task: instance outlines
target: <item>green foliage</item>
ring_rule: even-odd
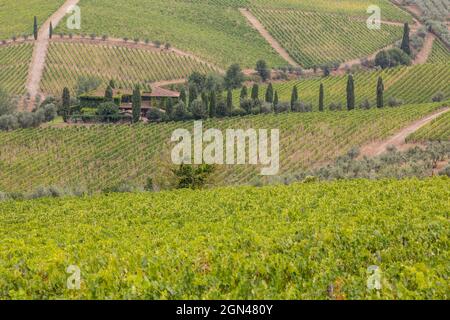
[[[403,36],[402,40],[401,47],[400,47],[403,52],[410,56],[411,55],[410,36],[410,31],[409,24],[405,22],[404,27]]]
[[[347,86],[347,109],[349,110],[353,110],[355,107],[355,87],[354,82],[353,75],[350,74],[348,77]]]
[[[263,82],[264,82],[269,79],[270,79],[271,74],[267,64],[264,60],[258,60],[256,66],[256,70],[258,74],[261,78]]]
[[[82,95],[83,94],[88,93],[96,89],[102,84],[102,80],[100,78],[93,76],[80,76],[77,81],[76,88],[76,92],[78,96]]]
[[[241,87],[244,80],[244,75],[241,70],[239,64],[232,64],[228,69],[225,76],[225,85],[226,89],[236,89]]]
[[[384,107],[384,85],[382,77],[381,76],[378,78],[377,87],[377,104],[376,104],[378,108],[380,108]]]
[[[28,201],[8,201],[0,203],[0,298],[6,299],[312,299],[446,299],[448,295],[447,277],[448,273],[448,204],[450,181],[447,177],[423,180],[392,180],[374,181],[364,180],[298,184],[260,188],[244,187],[194,191],[184,190],[157,193],[117,194],[79,198],[50,198]],[[81,272],[81,290],[67,290],[68,265],[77,265]],[[381,271],[381,290],[368,290],[368,266],[377,265]]]
[[[107,102],[100,104],[97,109],[97,113],[98,119],[103,122],[115,122],[119,120],[119,110],[118,106],[114,103],[110,102]]]
[[[172,170],[177,179],[177,188],[180,189],[190,188],[191,189],[201,189],[205,187],[214,171],[215,167],[211,165],[204,164],[197,166],[187,165],[181,164],[179,168]]]

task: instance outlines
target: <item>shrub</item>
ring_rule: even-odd
[[[167,117],[166,113],[161,110],[157,108],[151,107],[148,111],[146,115],[148,120],[154,122],[160,122],[165,121],[166,117]]]
[[[361,109],[365,109],[367,110],[371,108],[371,104],[369,100],[368,99],[364,99],[366,100],[362,101],[360,105]]]
[[[388,106],[392,107],[396,107],[400,106],[404,104],[404,101],[400,99],[394,97],[390,97],[388,100]]]
[[[247,113],[244,109],[240,108],[236,108],[231,111],[231,116],[243,116],[247,114]]]
[[[445,96],[443,92],[439,91],[441,92],[437,92],[432,98],[432,101],[435,102],[439,102],[443,101]]]
[[[336,103],[332,102],[329,106],[329,110],[332,111],[341,111],[342,109],[342,103]]]
[[[111,102],[106,102],[99,105],[96,113],[99,117],[99,120],[103,122],[117,122],[119,119],[119,109],[117,105]]]
[[[14,130],[20,127],[16,116],[14,115],[2,115],[4,116],[0,116],[0,130],[7,131]]]
[[[195,119],[204,119],[208,118],[209,114],[208,109],[204,102],[199,98],[195,100],[194,100],[191,105],[191,111],[194,118]]]
[[[277,113],[288,112],[291,108],[289,103],[285,102],[279,102],[274,108],[275,113]]]

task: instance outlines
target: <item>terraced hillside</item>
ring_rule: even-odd
[[[84,187],[92,191],[97,191],[127,183],[143,186],[148,177],[161,177],[170,161],[171,148],[170,139],[173,131],[179,128],[194,129],[191,121],[160,124],[118,125],[99,125],[91,127],[45,128],[0,132],[0,144],[2,148],[0,155],[0,190],[10,192],[14,191],[27,192],[32,191],[41,186]],[[391,135],[412,122],[440,108],[442,104],[426,104],[405,106],[396,108],[373,109],[368,111],[356,110],[352,112],[326,112],[273,114],[209,120],[204,122],[204,128],[227,129],[231,128],[242,129],[250,128],[280,129],[280,174],[294,172],[330,161],[347,152],[354,146],[360,146],[374,140],[381,139]],[[233,184],[258,183],[266,181],[260,175],[260,168],[256,166],[242,165],[238,166],[219,166],[215,180],[224,185]]]
[[[34,16],[37,16],[39,25],[43,22],[64,3],[64,0],[0,0],[0,40],[10,39],[14,35],[19,37],[24,34],[29,35],[33,35],[33,22]]]
[[[438,93],[442,91],[445,100],[450,98],[450,64],[427,64],[408,67],[400,67],[393,69],[388,69],[381,71],[359,72],[354,75],[355,83],[356,104],[358,105],[367,99],[374,105],[376,101],[376,90],[377,80],[380,75],[383,78],[385,87],[385,101],[387,102],[391,96],[402,100],[407,103],[418,103],[431,102],[433,97]],[[299,95],[299,99],[304,102],[312,103],[315,110],[318,110],[319,89],[320,83],[324,83],[325,97],[325,106],[327,107],[332,103],[340,103],[345,106],[346,98],[345,94],[346,92],[347,76],[334,76],[332,77],[308,79],[278,83],[273,84],[274,90],[278,91],[280,101],[290,102],[292,87],[297,84]],[[236,105],[239,103],[240,89],[233,92],[233,99]],[[264,101],[264,97],[267,86],[261,86],[259,92],[261,101]]]
[[[295,10],[279,10],[251,9],[254,14],[270,33],[288,52],[299,64],[306,68],[332,62],[343,62],[367,56],[378,50],[383,48],[401,38],[402,32],[402,26],[385,25],[379,30],[368,30],[365,20],[353,20],[347,16],[332,14],[314,13]]]
[[[25,43],[16,45],[0,46],[0,87],[7,91],[10,95],[20,95],[25,94],[26,90],[25,86],[28,74],[29,67],[32,57],[33,45],[30,43]]]
[[[0,202],[0,299],[446,299],[448,295],[448,206],[450,178],[435,178],[426,180],[384,181],[344,181],[258,188],[245,187],[195,191],[184,190],[174,192],[106,195],[93,197]],[[70,265],[79,266],[82,277],[80,290],[68,290],[66,269]],[[377,266],[382,276],[382,290],[371,291],[366,287],[370,267]]]
[[[434,120],[429,124],[423,127],[408,137],[407,140],[411,142],[426,141],[450,141],[450,112],[447,112],[438,118]]]
[[[135,84],[147,85],[152,82],[163,80],[170,80],[184,78],[196,71],[209,74],[214,68],[189,56],[182,56],[163,50],[151,49],[150,45],[147,49],[137,49],[121,46],[97,45],[78,43],[61,43],[55,42],[50,45],[45,69],[41,85],[41,91],[59,96],[65,86],[74,90],[80,76],[94,76],[106,83],[111,79],[115,80],[118,87],[127,88],[133,88]]]
[[[432,50],[431,54],[428,59],[427,62],[432,63],[445,63],[450,64],[450,50],[438,39],[434,41]]]
[[[264,59],[272,66],[284,65],[284,62],[256,31],[249,26],[244,18],[237,9],[210,4],[171,0],[132,0],[116,2],[112,6],[110,0],[82,0],[79,4],[83,13],[83,20],[82,29],[76,32],[89,35],[93,33],[99,36],[106,34],[111,37],[126,37],[130,39],[139,38],[143,40],[147,38],[152,41],[167,42],[180,49],[191,52],[210,62],[215,63],[224,68],[235,62],[239,63],[244,67],[253,67],[258,59]],[[68,33],[75,31],[65,30],[65,25],[61,24],[57,30]]]

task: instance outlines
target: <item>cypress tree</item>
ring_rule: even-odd
[[[348,77],[347,86],[347,109],[349,110],[353,110],[355,107],[355,92],[353,75],[350,74]]]
[[[117,88],[115,87],[115,83],[114,80],[110,80],[109,85],[112,89],[113,89]]]
[[[278,92],[276,90],[274,96],[273,105],[276,107],[278,104],[279,100],[278,96]]]
[[[319,97],[319,111],[324,111],[324,87],[322,83],[320,84]]]
[[[211,118],[215,117],[217,114],[217,96],[215,91],[214,90],[210,92],[209,110],[209,114]]]
[[[269,84],[266,91],[265,101],[269,103],[273,103],[273,88],[272,83],[269,83]]]
[[[49,30],[49,38],[52,39],[53,31],[52,21],[51,23],[50,21]]]
[[[64,121],[67,122],[68,119],[70,115],[70,92],[68,88],[66,86],[63,90],[62,99],[62,116]]]
[[[142,104],[140,88],[139,86],[136,86],[134,90],[133,89],[132,104],[132,122],[135,123],[139,122],[141,114],[141,104]]]
[[[294,105],[298,100],[298,92],[297,85],[295,85],[292,90],[291,97],[291,110],[293,110],[294,106]]]
[[[186,98],[187,100],[185,88],[183,86],[180,91],[180,97],[179,99],[186,105],[187,103]]]
[[[403,50],[406,54],[411,55],[410,40],[410,32],[409,25],[410,24],[406,23],[404,25],[404,30],[402,42],[401,46],[401,50]]]
[[[191,107],[192,103],[196,100],[198,96],[197,91],[195,87],[196,86],[191,86],[189,89],[189,105],[188,103],[189,108]]]
[[[252,88],[251,97],[252,100],[258,100],[259,96],[259,88],[258,84],[255,83]]]
[[[382,77],[381,76],[378,78],[377,89],[377,107],[380,108],[384,107],[384,86]]]
[[[247,98],[248,94],[248,90],[246,86],[244,85],[241,90],[240,97],[242,99],[243,99]]]
[[[108,86],[105,92],[105,102],[113,102],[113,91],[111,87],[111,86],[108,85]]]
[[[168,98],[166,102],[166,110],[165,108],[167,116],[169,116],[170,117],[173,112],[173,102],[172,98]]]
[[[230,88],[227,92],[226,109],[226,111],[227,115],[231,115],[233,107],[233,98],[232,91]]]
[[[37,40],[38,36],[38,25],[37,18],[35,15],[34,18],[33,31],[34,39]]]

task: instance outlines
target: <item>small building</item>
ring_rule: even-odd
[[[180,96],[179,92],[174,91],[155,86],[151,86],[151,92],[142,91],[141,94],[142,103],[141,105],[142,115],[145,116],[147,112],[152,106],[157,107],[161,105],[164,100],[169,98],[178,100]],[[133,90],[127,89],[113,89],[114,102],[118,105],[121,112],[127,113],[132,111],[132,100]],[[81,108],[95,108],[99,105],[104,102],[105,91],[97,90],[79,97]]]

